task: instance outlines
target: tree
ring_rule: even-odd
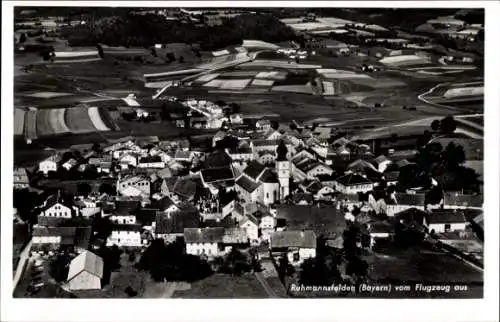
[[[275,130],[278,130],[279,128],[279,123],[277,121],[273,120],[272,122],[271,120],[271,128]]]
[[[100,58],[104,58],[104,52],[102,46],[98,44],[97,47],[96,45],[98,52],[98,56],[99,54]]]
[[[19,40],[19,44],[20,42],[21,44],[26,42],[27,41],[27,37],[25,33],[22,33],[20,36]]]
[[[431,125],[431,129],[435,132],[439,131],[441,124],[439,120],[436,120],[432,121]]]
[[[238,276],[246,272],[250,272],[252,267],[246,255],[245,255],[235,248],[233,247],[229,253],[224,258],[224,262],[221,268],[221,272],[225,273]]]
[[[292,122],[292,123],[289,124],[289,128],[293,131],[297,129],[297,125],[296,124]]]
[[[93,143],[92,147],[92,151],[97,152],[97,153],[102,152],[102,149],[99,143],[98,142],[94,142],[96,143]]]
[[[115,195],[116,191],[116,189],[110,184],[105,182],[101,184],[99,188],[99,193],[103,194],[114,195]]]
[[[450,169],[456,169],[459,165],[464,163],[466,158],[465,156],[465,152],[462,146],[457,145],[453,142],[450,142],[446,147],[442,153],[442,159],[444,163],[444,166]]]
[[[441,132],[445,134],[449,134],[453,133],[456,129],[457,128],[457,124],[455,120],[452,116],[447,116],[441,121],[440,126]]]
[[[182,63],[180,64],[184,63],[184,56],[180,56],[179,59],[179,63]]]
[[[68,276],[69,269],[69,265],[71,261],[70,255],[66,252],[60,252],[49,262],[49,272],[50,276],[54,278],[58,282],[62,282],[66,280]]]
[[[86,198],[91,193],[92,189],[92,188],[89,184],[84,182],[85,183],[79,183],[77,186],[77,191],[78,195],[84,196]]]

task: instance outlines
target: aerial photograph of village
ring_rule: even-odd
[[[13,208],[13,275],[13,298],[145,299],[286,298],[483,298],[483,291],[484,9],[430,8],[102,7],[14,7],[14,41]]]

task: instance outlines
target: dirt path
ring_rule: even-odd
[[[277,294],[274,291],[270,286],[267,281],[263,276],[261,272],[256,272],[255,275],[257,279],[261,284],[264,289],[268,295],[269,298],[278,298]]]

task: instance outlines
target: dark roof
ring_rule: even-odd
[[[178,177],[175,183],[173,191],[176,194],[188,199],[192,198],[196,194],[197,188],[198,185],[196,180],[189,178],[184,178]]]
[[[175,203],[167,196],[164,197],[158,200],[154,200],[152,203],[152,206],[160,211],[163,211],[167,209],[172,205]]]
[[[246,191],[250,193],[251,193],[257,189],[260,185],[260,184],[254,182],[244,175],[243,174],[236,182],[236,184],[241,187]]]
[[[274,248],[297,247],[306,248],[316,248],[316,234],[312,231],[307,230],[305,231],[280,231],[274,232],[271,236],[271,247]]]
[[[384,221],[382,222],[374,222],[369,224],[369,229],[368,229],[370,233],[395,233],[395,226],[390,223]]]
[[[371,181],[365,178],[360,175],[352,173],[351,173],[336,179],[337,182],[345,186],[350,186],[354,185],[367,184],[372,183]]]
[[[383,175],[386,181],[398,181],[399,175],[399,171],[386,171],[388,172],[384,172]]]
[[[85,227],[76,227],[75,234],[75,245],[73,246],[83,249],[88,249],[89,247],[90,237],[91,239],[92,226],[87,226]]]
[[[34,226],[32,236],[60,236],[61,240],[60,244],[65,245],[73,245],[75,241],[76,227],[48,227]]]
[[[229,166],[231,163],[231,158],[224,152],[219,151],[210,154],[206,156],[202,166],[205,170],[206,169]]]
[[[184,239],[186,243],[222,243],[225,231],[224,227],[216,227],[212,228],[188,228],[184,229]]]
[[[459,210],[449,210],[441,209],[439,210],[434,210],[428,214],[427,218],[429,224],[450,223],[466,223],[467,221],[463,211]]]
[[[42,226],[51,227],[55,227],[60,226],[65,224],[63,223],[68,223],[72,221],[71,218],[54,217],[48,216],[44,216],[40,215],[37,217],[37,221],[38,225]]]
[[[176,212],[169,215],[160,212],[156,214],[156,224],[155,233],[162,234],[183,233],[185,228],[198,228],[200,224],[200,218],[198,213],[192,212]]]
[[[395,214],[394,218],[398,221],[402,221],[403,223],[408,224],[416,223],[423,226],[424,220],[427,216],[427,212],[420,210],[416,208],[410,208]]]
[[[162,162],[162,161],[161,157],[157,155],[158,156],[152,156],[142,157],[139,159],[139,163],[149,163],[158,162]]]
[[[204,220],[203,223],[203,227],[218,227],[229,228],[233,228],[237,227],[237,223],[235,219],[231,216],[229,215],[218,221],[213,219]]]
[[[261,181],[265,183],[279,183],[277,175],[275,172],[268,168],[264,172],[259,179]]]
[[[425,204],[425,194],[423,193],[410,194],[404,193],[396,193],[395,196],[397,203],[397,204],[401,205],[418,206],[422,206],[422,208]]]
[[[143,208],[139,210],[138,210],[136,214],[136,217],[137,223],[142,225],[143,226],[151,226],[152,224],[156,219],[156,214],[158,210],[159,209],[151,208]]]
[[[318,235],[324,234],[326,236],[333,238],[342,234],[346,227],[346,223],[343,215],[340,211],[338,212],[335,206],[321,206],[299,205],[279,205],[277,208],[277,213],[276,218],[285,220],[287,230],[300,230],[304,229],[313,230]]]
[[[266,169],[266,167],[260,163],[254,160],[255,161],[251,161],[244,170],[244,173],[254,180],[258,180],[257,179],[262,172]]]
[[[313,196],[311,194],[305,193],[298,193],[291,195],[291,199],[294,204],[296,204],[299,202],[304,200],[305,201],[308,203],[312,203],[314,200]]]
[[[481,195],[460,194],[450,193],[445,193],[444,196],[444,205],[452,206],[467,207],[482,207],[483,203],[483,199]]]
[[[66,204],[63,203],[58,194],[54,194],[54,195],[49,196],[46,200],[41,210],[44,211],[50,208],[56,204],[59,203],[67,207],[68,207],[72,208]]]
[[[131,232],[137,231],[141,231],[142,228],[141,225],[137,224],[113,224],[112,223],[111,228],[113,231],[133,231]]]
[[[128,214],[126,215],[133,213],[138,209],[140,205],[140,201],[138,200],[133,200],[117,199],[115,203],[115,207],[114,214]]]
[[[207,169],[201,171],[201,175],[203,178],[204,182],[209,183],[213,182],[229,180],[233,180],[234,179],[234,175],[230,167],[228,166],[224,166],[226,167],[222,167]]]

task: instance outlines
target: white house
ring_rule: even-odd
[[[72,209],[69,207],[63,204],[59,201],[59,196],[55,195],[48,198],[47,199],[41,209],[41,216],[51,217],[68,218],[72,218]]]
[[[374,163],[378,171],[382,173],[386,170],[389,165],[393,162],[386,157],[387,156],[381,155],[374,159],[373,158],[373,163]]]
[[[148,178],[141,176],[131,176],[127,177],[118,179],[117,186],[118,193],[125,196],[137,196],[137,190],[140,191],[140,195],[149,196],[151,192],[150,182]],[[130,189],[128,188],[134,188],[134,192]]]
[[[119,164],[121,169],[127,169],[132,166],[132,167],[136,167],[137,165],[137,156],[134,155],[129,153],[127,153],[125,154],[120,156],[118,164]]]
[[[261,201],[262,196],[262,183],[257,183],[248,178],[246,175],[242,175],[236,182],[235,189],[239,196],[240,200],[243,204],[253,203]]]
[[[115,224],[111,231],[111,235],[107,238],[106,245],[109,246],[117,245],[119,247],[141,247],[143,244],[143,241],[141,237],[141,226],[136,224],[131,225],[123,224]]]
[[[224,232],[224,228],[220,227],[213,228],[184,228],[184,239],[186,246],[186,253],[192,255],[196,255],[198,256],[203,254],[209,257],[219,256],[224,254],[223,242]]]
[[[43,173],[45,175],[52,171],[57,171],[58,166],[58,162],[60,158],[58,155],[54,155],[40,162],[38,166],[38,171]]]
[[[464,231],[468,225],[468,222],[465,216],[463,211],[454,209],[446,210],[435,210],[430,212],[427,217],[428,228],[430,232],[435,231],[433,232],[440,233],[454,231]]]
[[[316,234],[312,231],[308,230],[306,231],[277,231],[272,234],[270,240],[270,244],[269,246],[272,254],[278,256],[284,252],[286,253],[290,264],[297,266],[301,264],[305,259],[316,257]]]
[[[70,159],[64,163],[63,162],[62,167],[69,171],[70,170],[78,164],[78,162],[74,159],[72,158]]]
[[[345,194],[356,194],[360,192],[364,193],[373,190],[374,186],[374,183],[358,174],[350,173],[334,180],[334,186],[336,190]]]
[[[271,127],[271,122],[267,119],[261,119],[256,122],[256,126],[257,130],[269,130]]]
[[[102,258],[89,251],[85,251],[73,259],[70,264],[67,280],[67,285],[70,290],[84,290],[101,289],[101,280],[103,276],[104,269],[104,263]]]
[[[256,218],[252,215],[247,215],[240,221],[239,226],[241,228],[245,230],[247,238],[252,242],[250,243],[258,243],[259,235],[258,230],[259,232],[259,222],[257,218]]]
[[[136,224],[136,216],[132,214],[113,214],[108,217],[110,221],[116,224]]]

